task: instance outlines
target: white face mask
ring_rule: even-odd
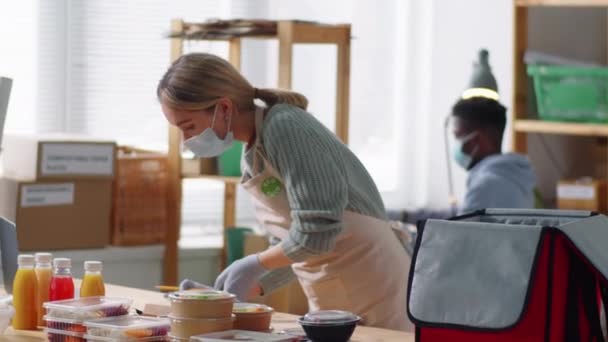
[[[211,127],[207,128],[200,134],[184,141],[184,146],[194,153],[198,158],[208,158],[215,157],[220,155],[231,147],[234,141],[234,133],[230,130],[232,115],[230,117],[228,124],[228,132],[223,140],[219,138],[213,129],[216,117],[218,105],[215,106]]]

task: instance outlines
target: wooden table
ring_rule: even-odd
[[[129,298],[134,299],[133,308],[142,310],[145,304],[160,304],[167,305],[168,303],[161,293],[112,285],[106,285],[106,292],[108,296],[117,297]],[[356,330],[350,342],[397,341],[402,342],[415,342],[414,334],[375,328],[359,326]],[[10,327],[4,336],[0,336],[0,341],[15,342],[39,342],[47,340],[43,332],[39,331],[14,331]],[[297,316],[283,313],[275,313],[273,316],[272,326],[277,331],[289,328],[295,328],[300,326],[296,323]]]

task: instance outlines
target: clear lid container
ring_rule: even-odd
[[[66,318],[50,317],[52,316],[45,315],[42,319],[48,322],[57,322],[69,324],[81,324],[81,326],[84,322],[85,321]]]
[[[10,321],[14,315],[14,311],[13,307],[8,305],[4,303],[0,303],[0,336],[4,334],[5,330],[8,328]]]
[[[10,319],[13,317],[14,313],[15,312],[13,307],[5,303],[0,303],[0,317],[7,317]]]
[[[170,294],[169,298],[173,300],[224,300],[229,299],[233,300],[236,296],[227,292],[207,289],[198,289],[196,290],[191,290],[175,292]]]
[[[290,342],[294,340],[293,337],[289,336],[274,334],[240,330],[227,330],[229,331],[217,332],[202,335],[192,336],[189,341],[212,342],[241,341],[264,342]]]
[[[129,316],[120,316],[84,322],[87,329],[87,334],[91,336],[99,337],[135,339],[166,336],[170,329],[170,321],[165,318],[159,318],[140,316]]]
[[[156,336],[145,338],[118,338],[106,337],[94,336],[85,334],[83,338],[87,340],[87,342],[91,341],[108,342],[126,341],[139,342],[167,342],[169,337],[165,336]],[[185,341],[189,341],[186,338]]]
[[[187,338],[182,338],[170,335],[167,336],[170,342],[187,342],[191,339]]]
[[[53,330],[66,331],[78,333],[85,333],[86,329],[83,324],[84,323],[82,320],[78,320],[62,318],[57,318],[46,316],[44,316],[43,319],[46,323],[47,328]]]
[[[45,333],[50,334],[60,335],[67,336],[75,338],[77,338],[77,340],[82,339],[84,340],[84,334],[82,333],[68,331],[45,328],[44,331]]]
[[[360,321],[360,317],[352,313],[346,311],[334,310],[320,310],[322,311],[311,312],[302,317],[298,320],[300,324],[307,325],[324,326],[329,325],[327,326],[350,324]]]
[[[271,313],[275,310],[274,309],[266,305],[254,303],[249,303],[237,302],[236,304],[235,302],[233,309],[233,313],[237,314],[250,313],[254,314],[255,313]]]
[[[71,299],[44,303],[43,306],[47,311],[47,316],[55,318],[63,318],[77,320],[86,320],[109,317],[127,315],[133,301],[130,299],[103,297],[83,297],[85,298]]]

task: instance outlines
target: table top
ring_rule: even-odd
[[[106,293],[108,296],[129,298],[134,299],[133,308],[142,310],[146,304],[155,304],[168,305],[167,301],[164,297],[162,293],[125,287],[106,284]],[[390,330],[358,326],[350,342],[398,341],[401,342],[415,341],[415,337],[413,333],[408,333]],[[0,341],[15,342],[35,342],[46,341],[46,335],[41,331],[15,331],[9,328],[4,336],[0,336]],[[289,314],[276,312],[273,316],[272,325],[275,330],[279,331],[290,328],[298,328],[299,326],[296,321],[297,316]]]

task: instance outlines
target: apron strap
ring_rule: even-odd
[[[259,160],[261,156],[261,142],[262,136],[261,138],[263,120],[264,118],[263,113],[264,115],[264,108],[257,106],[255,113],[255,119],[256,139],[253,147],[254,151],[253,162],[253,172],[254,174],[259,172],[259,168],[258,166]]]

